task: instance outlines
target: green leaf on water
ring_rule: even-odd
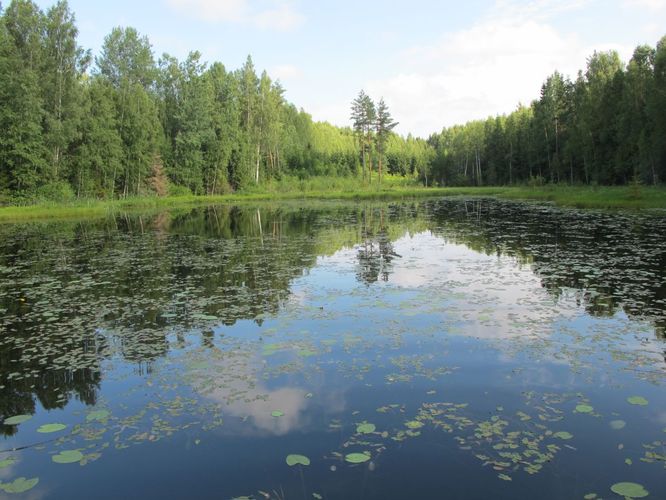
[[[34,416],[31,415],[18,415],[5,419],[3,423],[5,425],[18,425],[25,422],[29,420]]]
[[[584,500],[594,500],[598,498],[598,495],[595,493],[590,493],[588,495],[587,493],[584,497],[583,496]]]
[[[410,429],[415,430],[420,429],[425,426],[422,422],[415,420],[411,421],[407,421],[405,425]]]
[[[356,432],[362,434],[370,434],[376,431],[376,427],[374,424],[366,422],[359,424],[357,426]]]
[[[17,460],[11,457],[7,458],[7,459],[0,461],[0,469],[3,469],[11,466],[17,462]]]
[[[614,430],[619,430],[623,429],[626,425],[626,422],[622,420],[615,420],[610,422],[610,427]]]
[[[370,460],[371,458],[372,457],[368,454],[364,453],[352,453],[345,456],[345,460],[350,463],[355,464],[359,464],[364,463]]]
[[[303,455],[291,454],[286,457],[286,463],[291,467],[298,465],[309,466],[311,462],[309,458]]]
[[[569,440],[573,438],[573,435],[570,433],[565,431],[561,431],[554,434],[553,433],[553,437],[558,438],[564,440]]]
[[[644,406],[648,405],[648,400],[643,397],[639,396],[634,396],[627,398],[627,400],[630,404],[640,406]]]
[[[83,459],[83,455],[80,451],[76,450],[65,450],[56,455],[52,456],[52,461],[56,463],[63,464],[67,464],[79,462]]]
[[[591,413],[595,410],[592,406],[584,404],[580,404],[576,406],[575,411],[579,413]]]
[[[649,492],[641,485],[636,483],[628,482],[615,483],[611,488],[611,491],[621,496],[631,498],[643,498],[648,496]]]
[[[272,417],[277,418],[279,418],[284,416],[284,412],[278,410],[271,412]]]
[[[67,428],[67,426],[63,424],[56,423],[54,424],[47,424],[40,426],[37,430],[37,432],[45,434],[59,432]]]
[[[498,474],[498,478],[499,478],[504,481],[512,481],[512,478],[509,476],[505,474]]]
[[[39,478],[26,479],[25,477],[20,477],[10,483],[0,483],[0,488],[9,493],[15,493],[17,494],[25,492],[35,487],[39,483]]]
[[[100,410],[89,413],[86,417],[86,422],[100,421],[102,422],[107,420],[108,419],[110,415],[109,411],[105,410]]]

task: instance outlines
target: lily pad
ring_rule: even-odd
[[[89,413],[86,417],[86,422],[102,421],[102,422],[107,420],[108,419],[110,415],[109,411],[105,410],[100,410]]]
[[[376,431],[376,427],[374,424],[365,422],[363,423],[358,425],[356,431],[361,434],[370,434]]]
[[[632,396],[627,399],[627,400],[630,404],[640,406],[644,406],[648,405],[648,400],[643,397],[639,396]]]
[[[18,415],[5,419],[3,423],[5,425],[18,425],[23,423],[29,420],[34,416],[31,415]]]
[[[278,410],[271,412],[272,417],[277,418],[283,417],[285,415],[284,412]]]
[[[8,493],[12,493],[17,494],[25,492],[35,487],[39,483],[39,478],[26,479],[25,477],[20,477],[10,483],[0,483],[0,488]]]
[[[79,462],[83,459],[83,455],[80,451],[76,450],[65,450],[56,455],[52,456],[52,461],[56,463],[62,464],[66,464]]]
[[[11,466],[17,462],[17,460],[11,457],[4,460],[0,461],[0,469],[3,469]]]
[[[614,420],[609,423],[610,427],[614,430],[620,430],[626,427],[626,422],[622,420]]]
[[[583,496],[584,500],[594,500],[598,498],[598,495],[595,493],[590,493],[588,495],[587,493],[584,497]]]
[[[416,430],[421,428],[425,425],[421,422],[417,420],[413,420],[415,421],[410,421],[405,424],[409,429]]]
[[[573,435],[570,433],[565,431],[561,431],[554,434],[553,433],[553,437],[558,438],[564,440],[569,440],[573,438]]]
[[[55,423],[53,424],[48,424],[40,426],[37,430],[37,432],[45,434],[58,432],[63,430],[67,428],[67,426],[63,424]]]
[[[352,453],[345,456],[345,460],[350,463],[355,464],[359,464],[364,463],[370,460],[371,456],[367,454],[363,453]]]
[[[649,492],[641,485],[636,483],[628,482],[615,483],[611,488],[611,491],[621,496],[629,498],[643,498],[648,496]]]
[[[575,411],[579,413],[591,413],[595,410],[592,406],[584,404],[580,404],[576,406]]]
[[[286,457],[286,464],[292,467],[298,465],[309,466],[311,462],[309,458],[303,455],[291,454]]]

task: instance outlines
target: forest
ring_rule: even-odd
[[[659,184],[666,178],[666,36],[655,47],[639,46],[626,66],[615,51],[595,53],[574,81],[556,72],[543,84],[539,99],[507,115],[447,128],[425,139],[401,136],[392,131],[396,125],[383,98],[376,104],[363,90],[350,106],[350,128],[314,121],[309,114],[286,100],[284,87],[265,72],[258,73],[250,56],[242,67],[232,71],[219,62],[208,64],[196,50],[182,61],[168,54],[156,57],[149,40],[132,27],[112,29],[97,56],[79,45],[75,15],[64,0],[43,11],[30,0],[14,0],[0,10],[0,202],[7,203],[84,198],[109,199],[148,195],[219,195],[257,187],[282,179],[318,177],[354,177],[378,184],[386,173],[418,180],[427,186],[486,186],[551,183],[617,185],[632,183]]]

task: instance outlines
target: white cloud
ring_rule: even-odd
[[[653,11],[657,11],[666,9],[666,0],[624,0],[625,6],[631,8],[641,8],[648,9]]]
[[[289,31],[298,27],[305,21],[305,17],[296,10],[290,1],[282,0],[264,1],[252,0],[168,0],[169,7],[193,17],[211,23],[239,23],[254,26],[258,28],[277,31]]]
[[[259,27],[265,29],[270,29],[278,31],[290,31],[300,26],[305,20],[304,16],[298,12],[289,4],[281,4],[273,8],[258,13],[254,19],[254,23]]]
[[[404,133],[410,131],[423,137],[442,128],[493,115],[511,112],[519,103],[528,104],[539,95],[539,90],[546,77],[556,70],[574,77],[579,69],[584,69],[587,57],[595,50],[618,49],[622,56],[631,55],[631,49],[620,46],[586,45],[576,36],[560,32],[549,22],[549,18],[563,12],[577,9],[586,4],[587,0],[560,1],[542,0],[518,4],[513,1],[501,0],[485,18],[469,28],[445,35],[430,45],[413,47],[402,54],[403,62],[400,66],[410,69],[389,78],[368,82],[366,87],[370,94],[377,98],[384,96],[394,115],[401,123],[399,130]]]
[[[278,79],[283,82],[292,80],[291,81],[300,79],[303,75],[302,71],[297,67],[293,65],[289,64],[284,64],[282,65],[277,65],[270,69],[269,73],[273,79]]]

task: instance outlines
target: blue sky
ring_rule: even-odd
[[[157,57],[166,52],[183,59],[190,50],[199,50],[207,61],[222,61],[229,70],[239,67],[250,53],[257,67],[280,79],[287,89],[287,98],[319,119],[347,126],[350,102],[362,87],[375,98],[384,97],[400,125],[399,132],[425,136],[446,126],[513,110],[518,102],[527,103],[537,97],[542,80],[556,69],[573,76],[593,50],[617,49],[626,60],[637,44],[647,43],[654,46],[659,38],[666,34],[666,0],[480,0],[454,1],[416,0],[397,2],[389,0],[129,0],[104,1],[70,0],[71,9],[76,13],[82,46],[98,51],[106,34],[115,26],[132,26],[150,38]],[[38,0],[40,6],[47,9],[54,1]]]

